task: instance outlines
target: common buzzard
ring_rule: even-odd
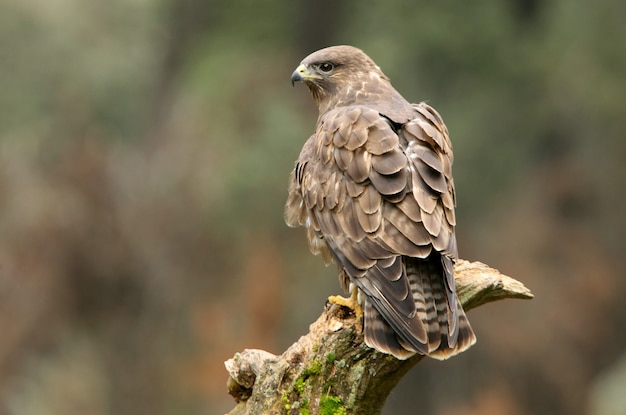
[[[288,226],[306,226],[311,251],[338,265],[341,285],[346,292],[350,292],[352,301],[341,301],[342,297],[331,297],[331,301],[349,304],[363,316],[364,340],[369,347],[405,360],[416,353],[442,359],[464,351],[475,342],[475,336],[456,295],[453,264],[458,255],[455,234],[455,193],[451,169],[453,156],[447,129],[438,113],[426,103],[411,104],[396,91],[378,66],[362,50],[349,46],[336,46],[319,50],[306,57],[292,74],[291,82],[301,81],[307,85],[320,111],[314,134],[305,143],[291,175],[285,217]]]

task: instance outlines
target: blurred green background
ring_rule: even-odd
[[[262,348],[278,354],[304,333],[321,311],[327,295],[340,292],[335,270],[309,254],[303,231],[286,228],[282,218],[288,176],[302,145],[314,127],[317,111],[304,86],[290,87],[289,75],[306,54],[330,44],[351,44],[363,49],[380,65],[403,95],[413,102],[426,100],[443,114],[454,143],[459,226],[457,232],[461,257],[484,262],[526,283],[537,299],[489,304],[469,314],[479,340],[470,351],[448,362],[422,361],[389,397],[384,414],[487,415],[516,414],[625,414],[626,364],[626,257],[624,250],[626,235],[626,2],[614,0],[405,1],[167,0],[5,0],[0,3],[0,413],[11,415],[62,414],[223,414],[235,405],[226,393],[224,361],[243,348]]]

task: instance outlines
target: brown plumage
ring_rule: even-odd
[[[336,263],[340,270],[340,282],[346,292],[352,287],[359,289],[364,315],[364,339],[369,346],[403,360],[417,353],[443,360],[468,348],[475,342],[474,334],[456,295],[453,266],[457,253],[455,234],[455,194],[451,170],[453,155],[447,129],[438,113],[426,103],[410,104],[396,91],[377,65],[359,49],[348,46],[336,46],[320,50],[306,57],[292,75],[292,82],[301,81],[307,85],[320,110],[315,131],[304,145],[291,176],[285,218],[288,226],[306,226],[312,252]]]

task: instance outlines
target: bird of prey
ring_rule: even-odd
[[[299,81],[307,85],[319,109],[319,115],[314,133],[305,143],[290,177],[289,193],[285,209],[285,219],[288,226],[306,226],[310,250],[337,264],[343,289],[351,294],[350,298],[330,297],[330,301],[352,307],[362,319],[364,338],[367,346],[404,360],[417,353],[444,360],[469,348],[475,341],[475,336],[456,294],[453,264],[457,256],[455,232],[455,193],[451,169],[453,157],[448,131],[439,114],[426,103],[411,104],[396,91],[380,68],[362,50],[349,46],[335,46],[316,51],[305,58],[291,76],[292,83]]]

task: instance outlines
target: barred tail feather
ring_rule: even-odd
[[[398,337],[392,328],[383,318],[370,301],[366,299],[363,304],[364,318],[364,338],[365,342],[368,346],[386,354],[390,354],[398,359],[403,360],[407,359],[415,354],[415,352],[407,349],[400,344]]]
[[[407,273],[412,289],[415,284],[423,287],[423,296],[420,296],[420,290],[413,290],[416,305],[423,302],[436,310],[436,316],[429,314],[428,318],[429,356],[441,360],[446,359],[466,350],[475,343],[476,338],[465,313],[456,294],[453,265],[452,260],[448,257],[434,254],[424,260],[407,258]]]
[[[441,360],[448,358],[462,352],[475,343],[476,338],[456,294],[452,264],[449,258],[434,254],[426,259],[404,257],[405,269],[415,306],[415,315],[405,316],[398,321],[398,313],[393,313],[394,318],[389,318],[388,308],[375,298],[367,298],[364,302],[364,335],[366,344],[382,352],[390,354],[399,359],[405,359],[417,353]]]
[[[458,319],[457,323],[458,331],[456,342],[451,346],[448,342],[444,343],[436,350],[430,353],[428,356],[440,360],[445,360],[468,349],[476,342],[476,338],[465,313],[457,299]]]

